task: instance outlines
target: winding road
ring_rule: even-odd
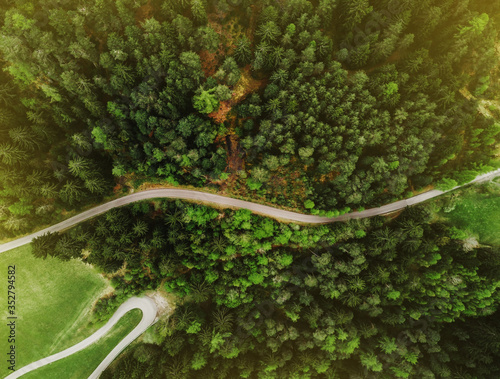
[[[326,217],[302,214],[283,210],[268,206],[199,191],[180,189],[157,189],[134,193],[95,207],[80,214],[57,224],[22,238],[0,245],[0,253],[29,243],[35,238],[48,232],[55,232],[64,230],[107,211],[111,209],[142,200],[158,198],[169,198],[193,200],[209,204],[216,204],[226,207],[248,209],[255,213],[282,220],[313,224],[329,223],[386,214],[417,204],[461,187],[459,186],[447,191],[433,190],[399,201],[376,208],[373,208],[358,212],[354,212],[335,217]],[[112,350],[91,375],[89,379],[96,379],[121,352],[127,346],[145,331],[156,320],[157,308],[153,300],[146,297],[141,298],[133,297],[122,304],[107,323],[92,335],[79,343],[65,350],[27,365],[11,374],[6,379],[18,378],[24,374],[73,354],[96,342],[110,330],[124,314],[133,309],[137,308],[142,310],[143,316],[139,324]],[[500,169],[481,175],[465,185],[486,181],[500,175]]]
[[[104,326],[99,329],[93,334],[79,343],[65,350],[27,365],[7,376],[6,379],[14,379],[39,368],[69,356],[84,349],[97,341],[109,332],[112,327],[129,311],[135,309],[140,309],[143,314],[142,318],[138,325],[125,337],[116,346],[105,358],[89,377],[89,379],[96,379],[122,351],[156,321],[157,309],[155,302],[151,299],[147,297],[132,297],[122,304]]]
[[[358,212],[353,212],[334,217],[328,217],[309,215],[288,211],[265,205],[257,204],[251,202],[194,190],[180,189],[159,189],[147,190],[125,196],[95,207],[54,225],[24,237],[0,245],[0,253],[28,244],[35,238],[49,232],[56,232],[61,231],[115,208],[138,201],[157,198],[170,198],[199,201],[208,204],[215,204],[226,207],[239,209],[244,208],[261,215],[281,220],[292,221],[310,224],[319,224],[330,223],[352,219],[371,217],[390,213],[425,201],[469,184],[487,181],[500,175],[500,169],[478,176],[470,182],[447,191],[433,190],[419,194],[411,198],[402,200],[376,208],[369,209]]]

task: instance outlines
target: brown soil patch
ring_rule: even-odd
[[[244,165],[243,155],[240,148],[239,143],[239,139],[237,135],[233,134],[226,137],[227,144],[228,162],[227,161],[229,172],[235,172],[244,169],[245,163]]]
[[[208,14],[208,22],[211,27],[218,33],[221,38],[221,43],[223,46],[223,52],[225,56],[232,55],[235,47],[236,47],[235,43],[242,35],[246,35],[245,31],[241,28],[238,16],[232,18],[223,24],[221,21],[226,15],[221,16],[215,13],[210,13],[212,14]]]
[[[213,53],[211,53],[207,50],[202,50],[199,54],[203,72],[204,70],[205,77],[209,77],[215,75],[217,68],[219,64],[219,60],[217,57],[217,52]]]
[[[280,167],[274,172],[267,183],[268,199],[282,195],[287,201],[287,206],[296,209],[303,209],[303,204],[299,201],[306,199],[306,187],[301,177],[302,170],[298,169],[294,158],[293,157],[289,165]]]
[[[231,100],[226,100],[228,101],[222,101],[220,104],[219,109],[207,115],[211,118],[213,119],[215,123],[220,124],[224,123],[227,119],[227,115],[231,110],[232,109]]]
[[[337,171],[332,171],[327,174],[324,174],[320,175],[318,180],[322,183],[326,182],[330,182],[334,180],[334,178],[341,174]]]
[[[246,96],[264,87],[267,83],[267,79],[257,80],[252,77],[250,71],[250,65],[243,68],[239,81],[235,84],[231,99],[230,100],[221,102],[219,109],[207,115],[212,118],[216,123],[220,124],[228,120],[228,116],[233,106],[244,100]],[[231,130],[234,130],[234,119],[231,126]]]
[[[137,22],[138,27],[144,20],[149,19],[152,17],[153,8],[151,4],[151,1],[148,1],[148,3],[138,8],[137,9],[135,13],[135,18]]]
[[[218,34],[220,38],[220,42],[218,48],[215,52],[211,52],[207,50],[202,50],[199,54],[201,60],[202,68],[204,72],[206,77],[212,76],[216,73],[217,69],[221,62],[223,58],[227,56],[229,48],[231,44],[227,41],[231,38],[227,33],[225,33],[221,24],[219,20],[219,15],[213,14],[208,14],[208,23],[211,28]]]

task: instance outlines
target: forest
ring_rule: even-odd
[[[433,221],[436,210],[429,206],[410,207],[394,220],[380,217],[313,227],[279,223],[243,210],[218,210],[171,200],[155,200],[117,209],[62,234],[49,234],[34,240],[34,255],[41,258],[51,255],[63,260],[77,258],[96,266],[109,275],[115,288],[114,296],[102,299],[96,308],[96,317],[107,317],[129,296],[158,288],[179,296],[178,307],[170,318],[160,320],[155,326],[156,341],[141,344],[128,352],[104,378],[309,378],[320,377],[343,378],[491,378],[500,375],[500,328],[497,311],[500,298],[500,245],[482,245],[465,231],[443,221]]]
[[[500,105],[499,44],[500,3],[487,0],[112,0],[5,0],[0,7],[0,239],[13,238],[95,204],[141,189],[140,184],[194,188],[314,214],[336,214],[386,204],[432,188],[449,189],[499,166]],[[135,344],[101,377],[110,379],[159,378],[489,378],[500,377],[500,325],[497,311],[500,298],[500,245],[482,243],[468,231],[439,216],[439,209],[429,204],[409,208],[398,214],[312,227],[263,218],[245,210],[216,209],[177,200],[154,199],[115,209],[61,233],[48,233],[33,240],[33,253],[37,258],[79,259],[101,270],[115,288],[112,296],[100,299],[95,309],[95,319],[105,320],[127,298],[150,290],[167,292],[177,298],[175,314],[155,324],[155,340]]]
[[[477,0],[428,0],[416,2],[389,0],[295,0],[283,2],[238,0],[187,1],[132,0],[71,2],[67,1],[9,0],[0,7],[1,107],[0,120],[0,212],[2,236],[8,237],[25,232],[56,214],[100,201],[125,183],[148,180],[163,184],[202,187],[233,196],[254,199],[312,213],[339,212],[384,204],[413,194],[434,184],[448,189],[496,166],[500,108],[496,102],[498,91],[498,4]],[[476,111],[486,103],[485,112]]]

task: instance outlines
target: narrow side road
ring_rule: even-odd
[[[478,176],[472,181],[461,186],[456,187],[448,191],[432,190],[410,198],[376,208],[372,208],[359,212],[353,212],[332,218],[292,212],[265,205],[257,204],[251,202],[194,190],[178,189],[160,189],[148,190],[132,194],[95,207],[80,214],[47,228],[32,234],[4,244],[0,245],[0,253],[13,249],[31,242],[35,238],[49,232],[61,231],[117,207],[123,206],[137,201],[158,198],[170,198],[199,201],[209,204],[215,204],[230,208],[242,209],[248,209],[257,214],[282,220],[312,224],[322,224],[359,218],[363,218],[390,213],[425,201],[469,184],[486,181],[500,175],[500,169]]]
[[[96,342],[102,337],[129,311],[137,308],[141,310],[143,314],[142,318],[138,325],[111,351],[89,377],[93,379],[98,378],[100,375],[109,365],[125,348],[145,331],[150,326],[156,321],[157,309],[155,302],[151,299],[147,297],[132,297],[123,303],[116,311],[107,323],[93,334],[79,343],[65,350],[27,365],[7,376],[6,379],[13,379],[18,378],[27,373],[35,370],[46,365],[69,356],[87,347]]]

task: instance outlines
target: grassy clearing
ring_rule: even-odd
[[[20,368],[32,362],[62,350],[91,334],[97,326],[88,327],[91,316],[89,310],[93,303],[109,285],[96,270],[78,261],[63,262],[50,257],[45,260],[35,259],[31,254],[31,245],[25,246],[0,254],[0,271],[3,275],[0,286],[0,302],[5,305],[1,308],[2,324],[6,324],[7,310],[7,267],[14,264],[16,268],[15,288],[16,298],[16,368]],[[0,341],[7,341],[7,327],[0,327]],[[3,363],[0,367],[0,377],[4,377],[8,372],[7,365]],[[6,343],[1,345],[6,347]]]
[[[456,197],[453,210],[442,215],[458,227],[467,230],[478,238],[481,243],[500,245],[500,188],[494,184],[478,187],[471,187],[474,189],[465,191]]]
[[[142,312],[138,309],[134,309],[123,316],[117,324],[112,328],[110,332],[96,343],[77,353],[36,370],[23,376],[22,379],[80,379],[87,378],[97,367],[100,363],[123,338],[131,332],[140,321],[142,317]]]

